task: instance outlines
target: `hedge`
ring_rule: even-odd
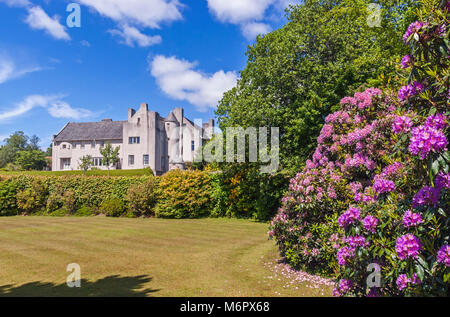
[[[269,220],[274,214],[282,194],[279,190],[285,183],[279,176],[251,179],[256,174],[249,170],[243,174],[241,169],[235,170],[230,169],[221,172],[173,170],[160,177],[150,176],[118,176],[114,177],[71,175],[55,176],[51,174],[43,175],[26,174],[10,175],[0,175],[0,216],[27,215],[42,215],[61,216],[70,215],[81,216],[103,214],[107,216],[150,217],[174,218],[229,217],[249,218],[259,220]],[[241,181],[237,182],[238,177]]]

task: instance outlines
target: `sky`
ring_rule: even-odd
[[[29,135],[37,135],[41,140],[41,146],[45,149],[51,144],[52,136],[58,133],[67,122],[89,122],[109,118],[116,120],[127,120],[127,108],[138,108],[141,103],[148,103],[150,109],[165,117],[174,107],[184,107],[187,118],[207,120],[214,117],[214,111],[224,92],[234,87],[247,61],[245,54],[248,46],[255,42],[257,34],[264,34],[280,27],[286,22],[284,10],[289,4],[299,4],[298,0],[57,0],[0,0],[0,142],[17,130]]]

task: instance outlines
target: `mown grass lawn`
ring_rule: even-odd
[[[329,286],[313,288],[306,282],[296,284],[283,276],[272,272],[270,263],[277,263],[278,257],[274,242],[267,240],[267,224],[232,219],[169,220],[157,219],[117,219],[98,217],[82,218],[66,217],[62,218],[42,217],[12,217],[0,219],[0,296],[194,296],[330,296],[331,290]],[[69,274],[66,270],[68,263],[77,263],[81,266],[82,288],[70,288],[66,286],[66,279]]]

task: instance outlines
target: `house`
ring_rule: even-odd
[[[100,150],[108,141],[114,147],[120,147],[119,154],[120,160],[112,169],[140,169],[150,167],[156,175],[160,175],[172,169],[184,169],[187,162],[193,162],[197,151],[206,141],[211,138],[214,130],[214,120],[210,119],[207,123],[200,123],[196,124],[184,116],[184,111],[181,107],[173,109],[166,118],[161,117],[158,112],[149,111],[147,103],[143,103],[138,110],[128,109],[128,121],[114,121],[110,119],[104,119],[100,122],[71,123],[66,124],[60,132],[53,137],[52,150],[52,171],[71,170],[79,170],[81,158],[88,155],[92,157],[93,168],[108,169],[103,163]]]

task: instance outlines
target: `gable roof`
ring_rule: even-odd
[[[77,123],[68,123],[53,139],[60,142],[64,141],[103,140],[119,140],[123,139],[123,123],[126,121],[103,121],[99,122]]]
[[[175,116],[173,112],[171,111],[167,118],[164,120],[167,122],[178,122],[178,121]]]

